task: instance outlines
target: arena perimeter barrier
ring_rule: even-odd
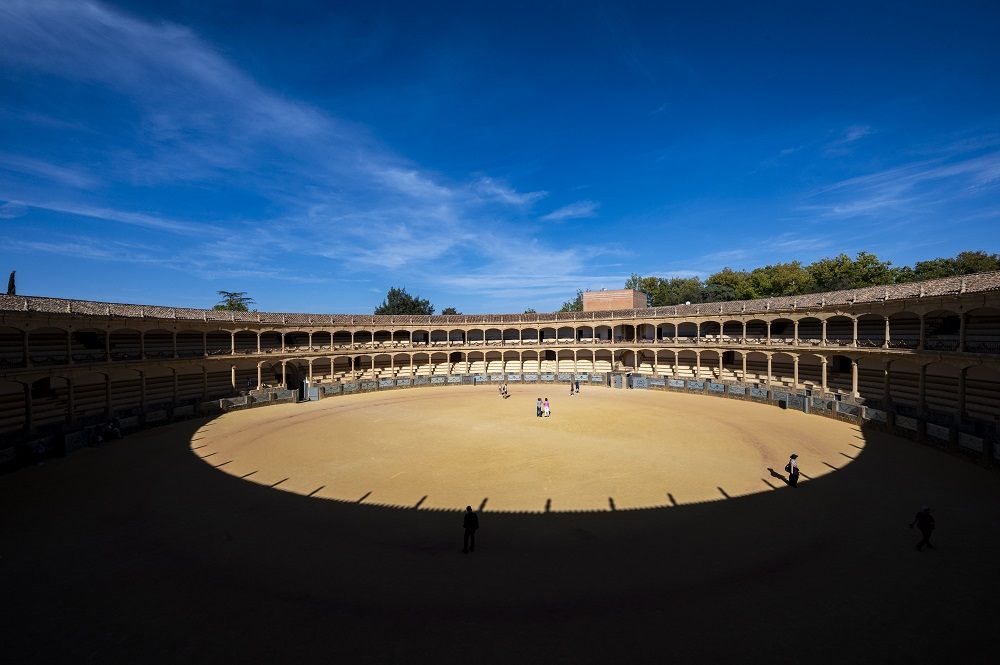
[[[619,389],[678,391],[761,403],[827,417],[881,430],[922,443],[951,451],[993,467],[1000,467],[1000,441],[995,430],[966,431],[944,417],[907,413],[902,409],[881,409],[831,396],[817,396],[808,391],[766,387],[759,384],[615,373],[571,373],[442,375],[353,381],[309,387],[308,398],[318,400],[347,394],[450,385],[497,385],[503,383],[543,384],[570,383]],[[165,407],[122,419],[122,431],[130,431],[192,417],[295,402],[299,401],[299,390],[267,389],[249,391],[244,395],[200,403]],[[67,455],[91,442],[94,426],[88,426],[77,431],[54,437],[41,437],[19,444],[17,449],[0,450],[0,467],[35,461],[52,454]]]

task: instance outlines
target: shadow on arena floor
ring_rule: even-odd
[[[877,431],[865,432],[863,450],[840,470],[791,489],[775,482],[773,492],[681,506],[665,489],[666,505],[652,509],[587,512],[490,513],[485,498],[475,554],[461,555],[461,511],[406,509],[316,499],[248,482],[215,469],[227,460],[199,459],[190,442],[204,420],[175,424],[0,478],[0,502],[4,507],[2,543],[4,654],[8,662],[295,662],[618,662],[920,662],[995,649],[1000,571],[1000,482],[996,473]],[[934,507],[938,525],[933,552],[916,552],[917,534],[906,527],[923,502]]]

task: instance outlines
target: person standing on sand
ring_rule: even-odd
[[[550,415],[550,406],[548,398],[546,397],[543,402],[543,407],[544,417],[549,417]]]
[[[909,526],[912,528],[916,525],[922,534],[922,538],[916,546],[917,551],[922,551],[922,547],[925,545],[929,548],[934,549],[929,539],[935,527],[935,522],[929,507],[925,505],[916,514],[914,520]]]
[[[475,548],[475,533],[479,526],[478,515],[472,510],[471,506],[467,506],[463,521],[464,532],[463,553],[474,552]]]
[[[797,487],[798,477],[799,479],[799,472],[797,460],[798,455],[793,453],[790,457],[789,462],[786,464],[785,471],[789,473],[788,480],[788,485],[792,487]]]
[[[536,417],[542,417],[543,413],[542,399],[539,397],[536,402]]]

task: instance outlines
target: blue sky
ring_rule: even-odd
[[[968,249],[1000,250],[1000,6],[995,3],[593,3],[579,2],[482,3],[132,2],[104,3],[4,0],[0,11],[0,270],[18,269],[19,293],[186,306],[211,306],[219,289],[249,291],[263,311],[370,312],[393,284],[463,312],[553,310],[580,288],[619,288],[630,273],[683,276],[867,249],[900,265]]]

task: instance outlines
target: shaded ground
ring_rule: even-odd
[[[783,488],[726,500],[644,510],[513,514],[484,512],[478,552],[463,556],[458,511],[399,509],[315,499],[223,473],[192,452],[223,422],[190,421],[154,430],[58,461],[0,477],[0,505],[5,506],[0,547],[4,594],[0,615],[5,659],[55,662],[459,662],[925,662],[963,655],[979,663],[994,655],[1000,585],[1000,482],[997,475],[936,450],[868,431],[854,462],[794,489]],[[918,505],[927,502],[936,509],[935,551],[915,552],[918,534],[906,527]],[[776,412],[774,408],[695,396],[721,411],[734,407]]]

